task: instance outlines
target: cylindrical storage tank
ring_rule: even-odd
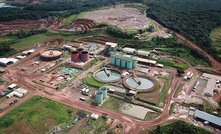
[[[132,65],[133,68],[136,68],[137,64],[137,60],[133,60]]]
[[[102,91],[103,95],[103,99],[106,99],[107,97],[107,88],[105,87],[100,87],[100,91]]]
[[[80,53],[85,50],[83,48],[79,48],[76,50]]]
[[[127,63],[127,69],[132,69],[132,61],[128,60]]]
[[[97,91],[95,97],[96,104],[97,103],[99,104],[103,102],[103,92],[101,91]]]
[[[116,64],[116,58],[115,57],[111,57],[111,64],[114,65]]]
[[[71,53],[71,61],[75,62],[79,61],[79,52],[75,51]]]
[[[77,52],[79,52],[79,59],[81,58],[80,55],[81,57],[81,52],[85,50],[83,48],[79,48],[78,47]]]
[[[121,60],[122,59],[118,58],[116,60],[116,65],[119,66],[121,65]]]
[[[87,51],[83,51],[80,53],[80,57],[81,61],[85,62],[89,60],[89,53]]]
[[[126,60],[122,59],[121,62],[121,66],[122,68],[126,68]]]

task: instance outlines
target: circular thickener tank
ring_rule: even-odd
[[[89,53],[87,51],[83,51],[80,53],[80,57],[81,61],[85,62],[89,60]]]
[[[126,60],[122,59],[121,62],[121,66],[122,68],[126,68]]]
[[[75,51],[71,53],[71,61],[75,62],[79,61],[79,52]]]
[[[107,88],[105,87],[100,87],[100,91],[102,91],[103,95],[103,99],[106,99],[107,97]]]
[[[118,58],[116,60],[116,65],[119,66],[121,65],[121,60],[122,59]]]
[[[97,91],[95,97],[96,104],[97,103],[99,104],[103,102],[103,92],[101,91]]]
[[[137,64],[137,60],[133,60],[132,65],[133,68],[136,68]]]
[[[127,69],[132,69],[132,61],[128,60],[127,63]]]
[[[111,64],[114,65],[116,64],[116,58],[115,57],[111,57]]]

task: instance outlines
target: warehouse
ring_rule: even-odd
[[[194,116],[194,118],[198,118],[202,120],[207,121],[215,125],[216,126],[221,127],[221,118],[215,116],[202,111],[196,109]]]
[[[138,55],[143,56],[144,56],[148,57],[150,53],[150,52],[138,50],[137,53]]]
[[[137,61],[141,63],[153,65],[157,64],[156,63],[156,61],[142,58],[137,58]]]
[[[18,63],[18,60],[13,58],[0,58],[0,64],[4,66],[5,66],[16,63],[17,61]]]
[[[123,47],[123,52],[125,53],[134,54],[136,51],[136,49],[132,48],[125,47],[124,49]]]

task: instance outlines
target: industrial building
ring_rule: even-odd
[[[117,50],[118,43],[117,45],[117,43],[107,42],[105,44],[105,49],[107,54],[109,51],[113,51]]]
[[[208,81],[204,89],[204,95],[211,97],[213,96],[213,93],[214,89],[217,89],[221,90],[220,85],[219,87],[219,82],[217,84],[217,80],[218,81],[221,81],[221,77],[219,76],[214,75],[205,73],[203,73],[202,77],[206,80]],[[216,86],[217,85],[217,88]]]
[[[195,113],[194,114],[194,118],[198,118],[202,120],[207,121],[210,123],[211,123],[216,126],[221,127],[221,118],[215,116],[202,111],[196,109]]]
[[[60,58],[62,54],[62,51],[60,49],[52,48],[54,49],[50,49],[42,50],[40,53],[41,59],[46,61],[50,61],[55,60]]]
[[[135,54],[136,53],[136,49],[132,48],[131,48],[126,47],[122,49],[124,53]]]
[[[138,50],[137,53],[138,55],[143,56],[144,56],[148,57],[150,53],[150,52]]]
[[[33,49],[25,51],[22,52],[22,56],[26,56],[31,54],[37,51],[36,49]]]
[[[100,104],[104,101],[103,100],[107,98],[107,88],[105,87],[101,87],[100,90],[95,93],[95,102],[99,104]]]
[[[18,62],[18,60],[13,58],[0,58],[0,64],[3,66],[7,66],[11,64],[13,64],[17,62]]]
[[[17,89],[16,89],[12,92],[7,95],[6,97],[9,98],[13,96],[20,97],[21,97],[27,93],[27,90],[26,90],[19,88]]]
[[[124,68],[130,69],[135,68],[136,68],[137,64],[137,57],[133,57],[133,56],[126,55],[123,53],[116,53],[113,55],[111,55],[111,64],[114,65]]]

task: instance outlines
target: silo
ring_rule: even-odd
[[[80,57],[81,61],[85,62],[89,60],[89,53],[87,51],[83,51],[80,53]]]
[[[119,66],[121,65],[121,60],[122,59],[118,58],[116,60],[116,65]]]
[[[107,97],[107,88],[105,87],[100,87],[100,91],[102,91],[103,95],[103,99],[106,99]]]
[[[75,62],[79,61],[79,52],[75,51],[71,53],[71,61]]]
[[[116,58],[113,56],[111,56],[111,64],[114,65],[116,64]]]
[[[127,69],[132,69],[132,62],[133,61],[129,60],[127,62]]]
[[[103,92],[101,91],[97,91],[95,97],[96,104],[97,103],[99,104],[103,102]]]
[[[121,59],[121,66],[122,68],[126,68],[126,60],[122,59]]]
[[[133,68],[136,68],[137,64],[137,60],[133,60],[132,65]]]

